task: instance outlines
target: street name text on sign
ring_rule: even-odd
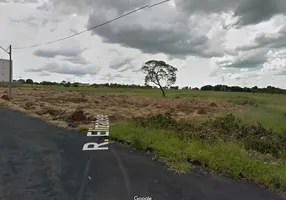
[[[88,137],[108,137],[109,135],[109,121],[108,116],[104,115],[97,115],[96,117],[96,121],[93,121],[94,124],[95,122],[94,128],[89,128],[87,134]],[[84,144],[82,149],[83,151],[98,150],[108,150],[108,147],[101,147],[108,145],[108,139],[105,139],[103,143],[100,143],[92,142]]]

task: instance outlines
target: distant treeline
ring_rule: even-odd
[[[256,86],[251,88],[245,87],[233,86],[221,85],[217,85],[213,86],[211,85],[208,85],[201,87],[201,90],[204,91],[222,91],[239,92],[246,92],[259,93],[263,93],[280,94],[286,94],[286,90],[279,88],[274,87],[272,86],[268,86],[265,88],[259,88]]]
[[[35,82],[31,79],[23,80],[25,79],[21,79],[17,81],[23,84],[32,85],[55,86],[59,86],[70,87],[91,87],[98,88],[102,87],[119,88],[144,88],[148,89],[156,88],[148,85],[146,86],[136,85],[134,84],[130,85],[126,84],[108,83],[96,84],[98,83],[88,84],[80,83],[78,82],[72,83],[64,81],[60,82],[51,82],[49,81]]]
[[[197,87],[193,88],[186,86],[182,88],[180,88],[177,86],[173,86],[169,88],[164,88],[167,89],[171,89],[180,90],[178,89],[187,90],[193,90],[212,91],[221,91],[238,92],[242,92],[261,93],[282,94],[286,94],[286,90],[270,86],[269,86],[265,88],[259,88],[256,86],[251,88],[245,87],[234,86],[220,85],[216,85],[214,86],[210,85],[206,85],[200,88]],[[35,82],[31,79],[23,80],[25,79],[21,79],[17,81],[23,84],[34,85],[54,86],[73,87],[91,87],[98,88],[102,87],[117,88],[142,88],[146,89],[157,88],[156,86],[143,85],[137,85],[133,84],[131,85],[125,84],[109,83],[97,84],[99,83],[87,84],[80,83],[78,82],[72,83],[64,81],[60,82],[48,82],[50,81]]]

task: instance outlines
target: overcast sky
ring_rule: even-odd
[[[152,59],[162,60],[178,68],[177,80],[176,85],[198,87],[208,84],[224,84],[244,86],[255,86],[264,87],[270,85],[286,89],[286,0],[173,0],[167,3],[139,11],[126,17],[63,41],[31,48],[21,49],[13,49],[14,79],[25,78],[31,78],[36,81],[76,81],[89,83],[94,82],[101,83],[108,82],[144,84],[144,75],[140,70],[143,63]],[[25,47],[40,44],[68,36],[112,19],[127,12],[146,5],[161,1],[159,0],[0,0],[0,45],[6,48],[11,44],[12,48]],[[9,58],[4,52],[0,50],[0,58]]]

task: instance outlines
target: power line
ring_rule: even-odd
[[[148,4],[142,7],[141,7],[129,12],[122,15],[113,19],[100,24],[87,29],[80,32],[78,32],[72,35],[61,38],[48,42],[40,44],[23,47],[19,47],[15,48],[12,49],[24,49],[37,47],[42,45],[51,44],[57,42],[74,37],[83,33],[87,32],[91,30],[107,24],[112,22],[129,15],[144,9],[154,7],[167,2],[171,0],[166,0],[153,4],[150,5]]]
[[[7,53],[10,53],[8,51],[9,47],[5,50],[1,45],[0,47],[1,49]]]
[[[167,2],[171,0],[166,0],[164,1],[160,1],[162,2],[155,3],[147,7],[149,8],[154,7]]]

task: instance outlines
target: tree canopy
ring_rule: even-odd
[[[33,84],[34,83],[32,79],[27,79],[26,82],[26,84]]]
[[[169,87],[176,82],[176,72],[178,71],[177,68],[174,67],[164,62],[165,61],[150,60],[145,63],[142,68],[141,68],[146,75],[145,76],[145,83],[146,85],[151,82],[158,86],[161,89],[163,97],[167,96],[166,95],[164,89],[164,87]]]

